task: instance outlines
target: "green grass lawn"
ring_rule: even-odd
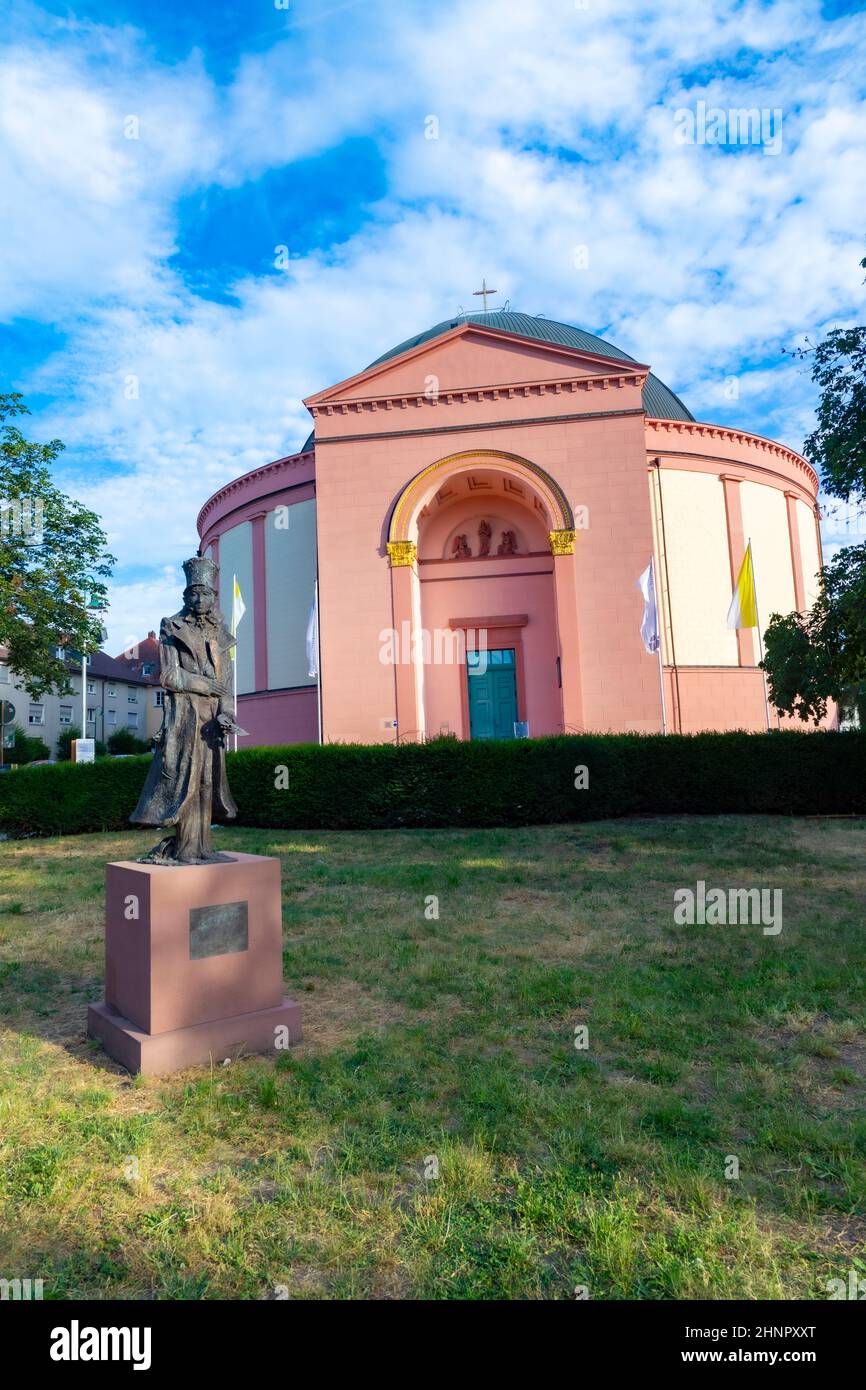
[[[826,1280],[866,1272],[866,823],[736,817],[617,822],[514,830],[341,833],[220,830],[218,846],[281,857],[287,987],[304,1005],[306,1041],[290,1053],[145,1080],[131,1078],[84,1037],[86,1003],[102,994],[104,863],[143,853],[153,832],[3,843],[0,856],[0,1277],[42,1278],[51,1298],[573,1298],[579,1285],[594,1299],[827,1298]],[[764,936],[759,926],[675,926],[672,893],[701,879],[714,886],[782,888],[785,920],[780,936]],[[427,895],[439,896],[439,920],[424,917]],[[574,1047],[578,1024],[589,1026],[589,1049]],[[739,1158],[739,1180],[725,1178],[727,1156]]]

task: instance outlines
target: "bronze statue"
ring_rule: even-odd
[[[236,723],[231,695],[230,652],[236,640],[228,630],[217,605],[217,566],[207,557],[195,556],[183,564],[186,581],[183,610],[162,620],[160,628],[160,683],[166,692],[162,726],[155,742],[154,757],[138,804],[130,819],[135,824],[164,827],[177,826],[175,835],[166,837],[138,862],[172,865],[232,862],[211,848],[210,826],[213,820],[233,819],[238,812],[226,778],[225,749],[228,733],[244,734]]]

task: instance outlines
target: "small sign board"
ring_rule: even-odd
[[[0,703],[0,723],[5,724],[12,723],[15,717],[15,706],[11,701],[3,700]]]
[[[71,740],[72,759],[75,762],[88,763],[93,763],[95,759],[95,740],[87,738],[79,738]]]
[[[248,951],[248,903],[244,901],[190,909],[189,918],[190,959],[201,959],[212,956]]]

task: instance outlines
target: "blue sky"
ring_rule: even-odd
[[[181,561],[196,548],[195,516],[210,492],[233,477],[297,447],[310,429],[302,397],[353,372],[404,338],[470,304],[483,275],[515,309],[572,322],[604,335],[655,369],[703,419],[735,423],[801,448],[815,402],[807,374],[784,351],[839,324],[863,321],[862,255],[866,224],[866,16],[844,0],[698,5],[692,0],[549,0],[543,7],[520,0],[364,0],[238,0],[26,2],[6,5],[0,64],[0,181],[6,205],[0,229],[0,369],[4,389],[22,389],[34,411],[30,432],[67,441],[60,481],[102,515],[120,563],[112,586],[108,649],[118,651],[177,605]],[[727,111],[748,106],[781,113],[781,147],[681,143],[676,116],[703,103]],[[279,246],[289,247],[286,268],[274,264]]]

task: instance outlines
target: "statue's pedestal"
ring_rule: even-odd
[[[301,1006],[283,997],[280,871],[278,859],[234,853],[230,863],[188,866],[161,866],[128,861],[108,864],[106,888],[106,1002],[88,1006],[88,1033],[102,1042],[107,1052],[131,1071],[153,1075],[252,1052],[278,1052],[301,1039]]]

